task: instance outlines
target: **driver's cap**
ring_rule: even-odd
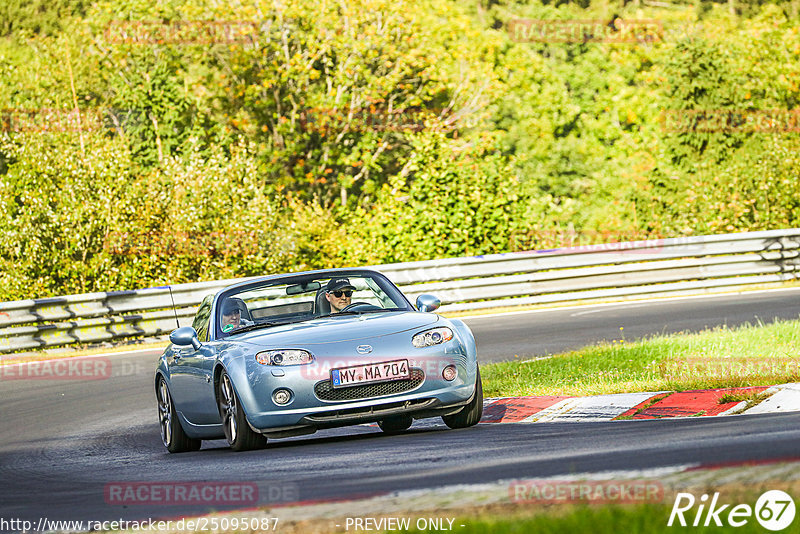
[[[332,278],[328,283],[326,289],[327,292],[330,292],[347,288],[352,289],[356,289],[350,282],[348,278],[343,277],[339,278]]]

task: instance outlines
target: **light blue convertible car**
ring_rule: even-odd
[[[232,285],[204,299],[191,326],[176,329],[170,336],[171,341],[158,362],[154,381],[163,444],[172,452],[199,450],[202,439],[226,439],[232,449],[239,451],[264,447],[268,439],[310,434],[318,429],[376,422],[384,432],[402,432],[410,427],[414,419],[440,416],[451,429],[476,425],[482,414],[483,397],[474,338],[469,328],[460,320],[444,318],[432,312],[439,307],[439,300],[430,295],[420,295],[414,308],[398,288],[383,275],[368,269],[336,269],[266,277]]]

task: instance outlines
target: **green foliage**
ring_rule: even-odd
[[[663,108],[683,118],[677,132],[665,129],[658,140],[659,158],[643,189],[633,192],[631,196],[636,199],[639,217],[648,231],[668,235],[715,233],[793,227],[798,225],[795,178],[800,171],[795,153],[797,146],[797,109],[800,96],[800,39],[796,24],[789,22],[781,11],[769,6],[745,27],[722,22],[712,36],[716,40],[688,38],[677,41],[671,60],[665,62],[658,75],[669,82]]]
[[[110,231],[128,187],[127,182],[130,178],[128,153],[121,144],[90,143],[90,155],[86,158],[60,136],[29,138],[23,143],[12,141],[6,135],[0,142],[0,152],[8,163],[8,172],[0,178],[0,294],[13,300],[38,295],[62,294],[65,290],[84,292],[97,288],[109,287],[117,281],[110,259],[101,253],[106,234]]]
[[[243,144],[233,145],[228,155],[217,149],[207,156],[192,150],[183,159],[168,157],[161,168],[138,175],[130,154],[121,140],[110,143],[98,136],[87,139],[86,151],[57,137],[33,137],[23,144],[4,138],[0,150],[10,169],[0,180],[0,293],[11,299],[77,292],[154,286],[181,280],[208,280],[261,274],[293,268],[296,255],[288,248],[288,230],[283,227],[273,191],[259,180],[258,166],[250,148]]]
[[[712,116],[717,111],[729,109],[740,110],[746,103],[743,74],[734,72],[731,57],[736,52],[727,46],[701,39],[686,39],[678,42],[663,69],[669,89],[668,98],[671,105],[669,109],[684,112],[679,114],[684,120],[681,126],[687,126],[689,130],[667,135],[665,141],[667,156],[671,165],[692,169],[696,166],[717,164],[740,146],[746,137],[744,133],[733,134],[722,131],[707,131],[696,129],[707,115]]]
[[[206,153],[188,148],[185,157],[168,157],[162,166],[132,181],[129,193],[134,200],[128,209],[118,209],[123,244],[131,239],[137,240],[129,251],[122,247],[114,259],[129,279],[121,281],[123,286],[139,285],[138,277],[147,272],[153,285],[174,280],[204,280],[263,274],[290,267],[279,206],[274,197],[274,191],[259,179],[259,165],[253,154],[253,146],[238,142],[226,151],[217,148]]]
[[[674,9],[619,3],[416,0],[361,0],[339,3],[300,0],[283,5],[257,0],[224,5],[204,0],[89,2],[63,0],[46,4],[30,0],[4,5],[9,20],[0,29],[0,103],[3,137],[0,152],[0,299],[12,299],[318,268],[503,252],[591,241],[798,226],[798,141],[791,131],[706,131],[699,127],[706,111],[760,112],[800,107],[800,41],[794,3],[778,5],[738,2],[732,15],[728,4],[710,2]],[[616,17],[661,20],[666,30],[662,42],[531,43],[514,41],[505,26],[515,18],[613,21]],[[690,113],[695,125],[675,132],[664,127],[664,112]],[[68,122],[79,108],[82,125]]]
[[[352,243],[342,255],[346,263],[369,263],[412,261],[438,257],[488,254],[540,244],[542,239],[529,235],[532,221],[546,220],[558,215],[558,207],[553,204],[551,197],[541,198],[515,175],[512,164],[497,151],[496,141],[487,136],[470,144],[450,139],[441,132],[422,132],[412,140],[412,153],[403,169],[383,187],[371,209],[358,208],[343,217],[351,231]]]
[[[0,6],[0,37],[8,35],[13,32],[35,34],[53,34],[63,29],[63,19],[83,15],[90,2],[86,0],[5,0]]]
[[[791,137],[777,136],[753,137],[723,165],[698,174],[696,179],[683,193],[685,199],[681,221],[699,234],[712,234],[754,229],[796,226],[800,218],[800,140]]]

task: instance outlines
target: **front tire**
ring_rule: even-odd
[[[452,429],[465,428],[476,425],[481,419],[483,408],[483,395],[482,384],[479,371],[478,369],[475,388],[475,393],[471,401],[458,412],[452,415],[444,416],[442,418],[445,424]]]
[[[412,425],[413,421],[412,416],[394,416],[378,421],[378,424],[382,431],[386,433],[397,433],[405,431]]]
[[[266,437],[253,431],[247,421],[238,396],[227,373],[223,370],[218,383],[218,405],[223,424],[223,429],[230,448],[236,452],[264,448],[267,441]]]
[[[168,387],[164,378],[160,376],[156,392],[158,405],[160,427],[162,442],[170,453],[178,453],[183,452],[196,451],[201,448],[202,440],[191,438],[186,435],[179,421]]]

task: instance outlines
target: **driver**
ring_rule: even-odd
[[[350,282],[348,278],[334,278],[329,281],[326,288],[326,298],[330,304],[331,309],[331,313],[339,313],[350,304],[353,291],[355,288]]]

